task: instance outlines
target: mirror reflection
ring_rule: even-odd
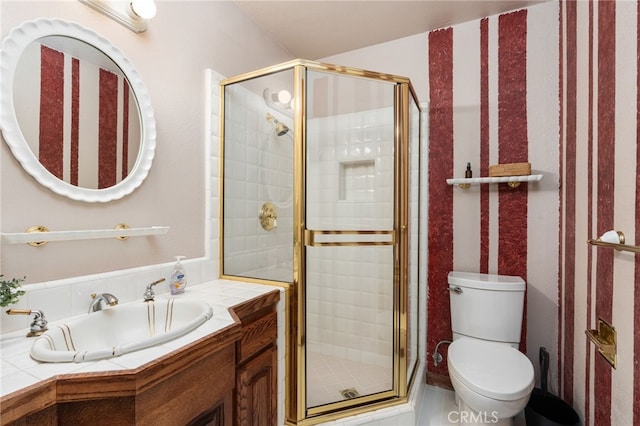
[[[95,47],[75,38],[57,35],[39,38],[27,45],[17,62],[13,87],[13,94],[16,117],[21,131],[30,149],[43,167],[56,177],[73,186],[90,189],[104,189],[116,185],[129,175],[137,161],[141,143],[141,123],[135,96],[122,70],[107,56]]]
[[[93,31],[76,23],[55,19],[43,18],[25,22],[13,29],[1,43],[2,63],[0,70],[0,126],[3,138],[22,167],[40,184],[58,194],[74,200],[89,202],[107,202],[119,199],[131,193],[143,183],[151,167],[156,145],[156,125],[150,98],[140,75],[132,64],[117,47]]]

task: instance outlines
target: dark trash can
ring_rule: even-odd
[[[580,419],[574,409],[561,399],[547,391],[547,381],[549,356],[546,348],[540,347],[541,381],[541,388],[535,388],[525,409],[526,426],[580,426]]]

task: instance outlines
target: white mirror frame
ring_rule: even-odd
[[[141,184],[148,174],[154,156],[156,141],[156,126],[150,98],[139,74],[123,53],[106,39],[89,29],[78,24],[57,19],[39,19],[28,21],[13,29],[0,45],[0,129],[15,158],[19,161],[23,168],[42,185],[59,194],[75,200],[90,202],[106,202],[119,199],[129,194]],[[101,189],[93,189],[74,186],[54,176],[41,164],[29,147],[19,126],[14,106],[13,82],[16,68],[21,54],[29,44],[43,37],[56,35],[74,38],[93,46],[104,53],[121,69],[133,92],[137,101],[141,120],[141,134],[140,151],[132,170],[126,178],[112,187]]]

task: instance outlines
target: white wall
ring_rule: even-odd
[[[150,21],[148,32],[137,34],[76,1],[0,1],[0,36],[5,37],[11,29],[26,20],[47,17],[74,21],[95,31],[120,48],[141,74],[153,104],[157,126],[157,147],[152,169],[142,186],[129,196],[115,202],[94,204],[69,200],[41,186],[23,170],[4,142],[0,144],[0,165],[2,172],[0,187],[1,232],[21,232],[33,225],[44,225],[53,230],[88,229],[106,229],[124,221],[133,227],[156,225],[171,226],[170,232],[163,236],[130,239],[126,242],[106,240],[50,243],[40,248],[3,244],[0,254],[0,272],[7,277],[27,275],[27,284],[166,262],[178,254],[197,259],[205,255],[205,70],[214,69],[222,75],[231,76],[288,60],[292,57],[273,42],[240,12],[232,1],[159,1],[157,17]]]
[[[422,33],[348,52],[319,59],[322,62],[354,67],[384,73],[407,77],[411,80],[414,89],[419,100],[423,102],[428,100],[428,33]]]

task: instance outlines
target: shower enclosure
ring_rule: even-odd
[[[420,107],[408,78],[303,60],[296,60],[221,81],[221,245],[221,277],[286,287],[286,337],[285,398],[285,418],[289,424],[312,424],[405,401],[418,365],[418,239]]]

